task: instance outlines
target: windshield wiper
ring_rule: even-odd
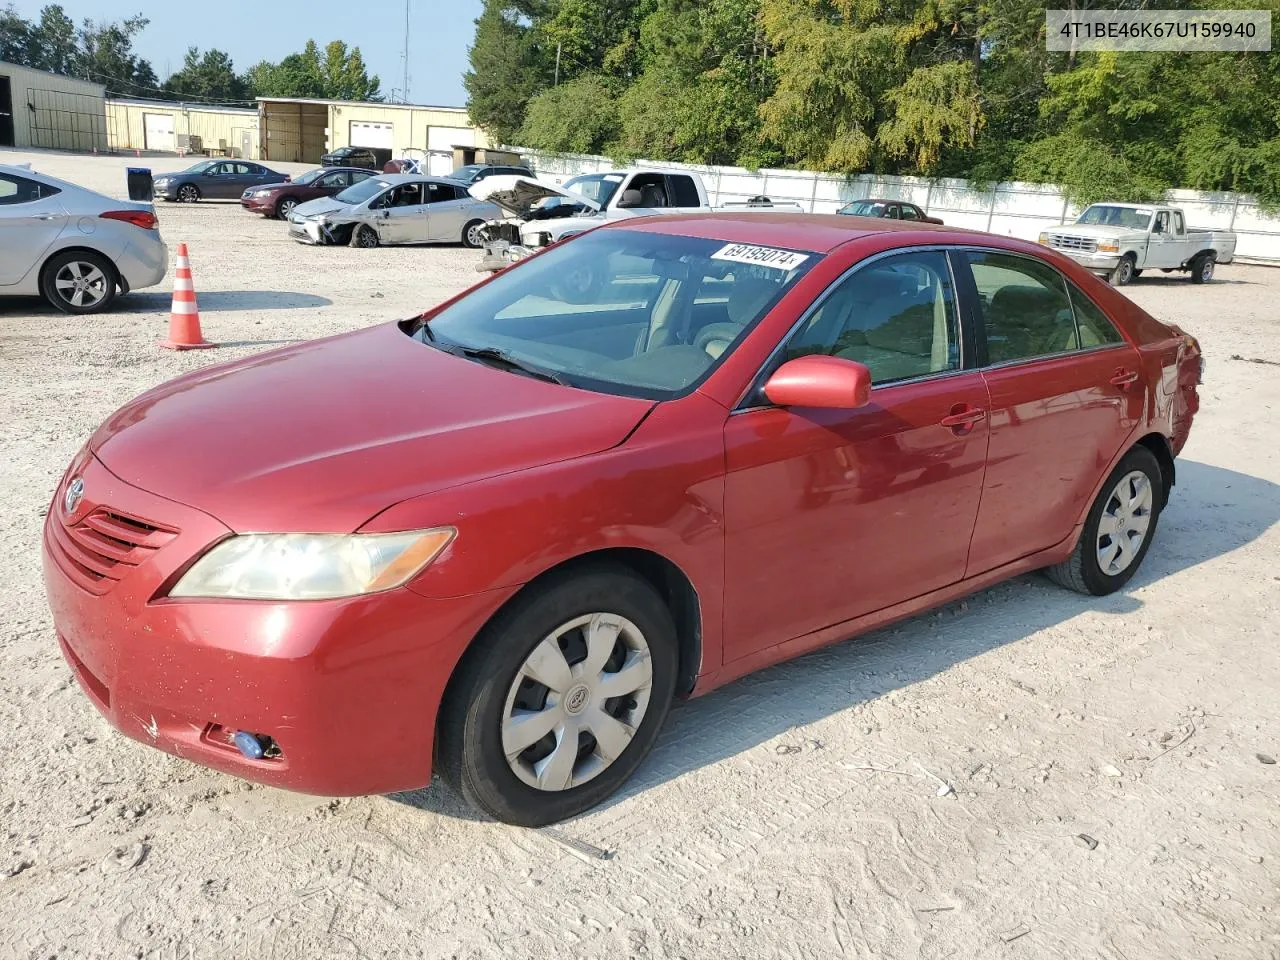
[[[492,347],[469,348],[458,345],[447,349],[457,355],[489,364],[500,368],[518,372],[539,379],[571,387],[571,382],[561,375],[527,363],[499,349]]]

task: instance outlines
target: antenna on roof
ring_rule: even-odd
[[[404,102],[409,104],[409,50],[410,4],[410,0],[405,0],[405,43],[403,56],[404,60],[403,91]]]

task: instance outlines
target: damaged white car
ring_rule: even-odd
[[[459,243],[476,249],[484,241],[480,230],[486,222],[501,215],[498,207],[471,196],[463,185],[446,178],[404,174],[373,176],[330,198],[321,198],[296,206],[289,218],[289,235],[299,242],[312,245],[345,244],[367,248],[396,244]]]
[[[545,246],[613,220],[656,215],[741,210],[802,211],[796,203],[775,203],[762,196],[748,201],[711,208],[702,178],[691,171],[646,169],[583,174],[567,180],[562,186],[525,176],[493,176],[470,187],[471,195],[501,207],[508,219],[490,221],[480,230],[486,254],[476,268],[479,272],[499,270]]]

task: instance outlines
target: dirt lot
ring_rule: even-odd
[[[475,820],[442,785],[410,795],[331,801],[257,788],[153,751],[113,733],[75,686],[55,644],[38,568],[39,527],[57,476],[93,427],[128,398],[181,372],[284,344],[405,316],[471,283],[474,252],[453,248],[364,251],[295,247],[282,228],[225,203],[160,209],[167,242],[189,242],[206,335],[224,347],[179,355],[155,349],[167,322],[169,286],[132,295],[115,314],[84,320],[64,317],[37,303],[0,302],[0,726],[7,731],[0,774],[0,958],[646,957],[1135,958],[1280,958],[1280,767],[1259,757],[1280,757],[1280,527],[1280,420],[1280,270],[1231,265],[1206,287],[1156,274],[1128,288],[1137,303],[1199,336],[1209,359],[1202,411],[1179,467],[1178,486],[1143,569],[1124,593],[1101,600],[1078,597],[1030,575],[873,636],[773,669],[676,709],[654,754],[616,802],[555,830],[527,831]],[[33,157],[44,171],[122,194],[124,159]]]

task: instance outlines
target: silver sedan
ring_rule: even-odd
[[[501,215],[496,205],[472,198],[464,185],[446,178],[403,174],[372,176],[333,197],[310,201],[295,208],[289,219],[289,235],[299,242],[316,245],[348,243],[358,247],[439,242],[461,243],[474,249],[484,242],[480,232],[485,222]]]
[[[152,204],[118,200],[36,172],[27,167],[0,165],[0,296],[41,296],[65,313],[84,314],[105,310],[119,294],[161,283],[167,270],[167,252]]]

